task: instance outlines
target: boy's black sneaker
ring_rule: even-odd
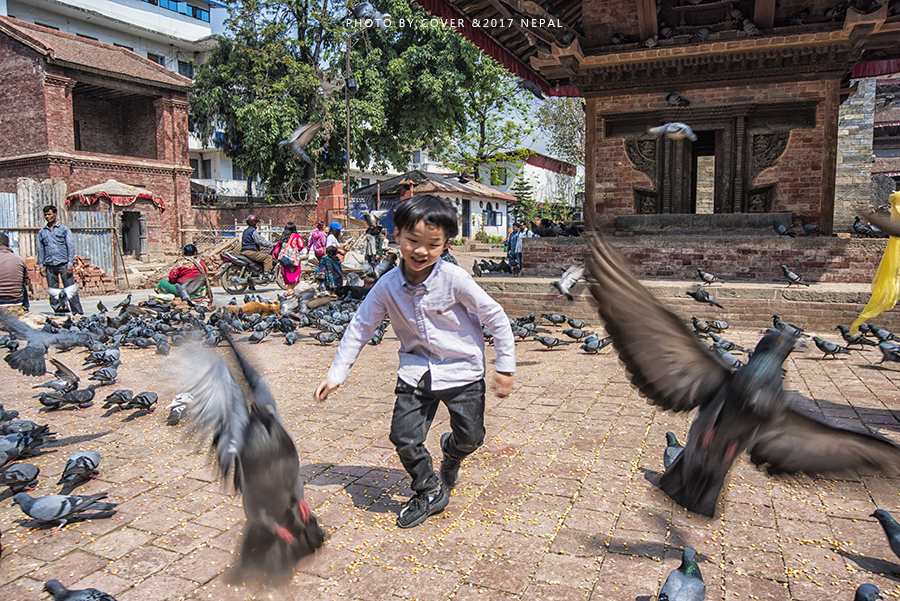
[[[445,486],[452,490],[457,484],[459,476],[460,461],[449,458],[446,453],[446,449],[451,433],[447,432],[442,435],[440,442],[443,455],[440,468],[440,476]]]
[[[399,514],[396,522],[398,527],[403,528],[411,528],[417,526],[423,522],[430,516],[439,513],[445,509],[449,502],[450,496],[445,486],[441,485],[436,489],[428,493],[421,494],[417,494],[410,498]]]

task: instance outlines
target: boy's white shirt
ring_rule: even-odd
[[[392,329],[401,342],[398,378],[415,387],[425,371],[431,371],[432,390],[442,390],[467,384],[483,378],[485,373],[484,340],[481,323],[492,333],[496,354],[495,369],[501,372],[513,372],[515,368],[515,344],[509,320],[501,306],[484,291],[465,270],[448,262],[439,260],[425,281],[415,286],[408,285],[402,273],[402,263],[382,276],[369,292],[345,331],[326,379],[336,384],[342,384],[363,347],[368,343],[385,314],[389,315]]]

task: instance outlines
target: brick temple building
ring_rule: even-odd
[[[118,200],[115,205],[102,198],[90,204],[72,202],[67,217],[83,212],[106,213],[114,219],[107,223],[121,241],[135,240],[138,247],[124,249],[126,254],[160,253],[177,247],[180,223],[190,218],[190,167],[188,159],[187,96],[192,81],[129,50],[12,18],[0,16],[0,111],[4,134],[0,139],[0,193],[17,193],[22,205],[21,182],[53,180],[56,193],[44,199],[62,207],[68,194],[112,180],[148,191],[154,199]],[[29,228],[41,226],[40,200],[19,207],[18,234],[28,237]],[[123,236],[123,231],[140,232],[140,236]],[[28,243],[21,246],[27,255]]]
[[[851,78],[854,67],[876,61],[886,64],[900,55],[900,2],[864,1],[844,10],[832,0],[769,0],[691,3],[681,0],[553,0],[539,4],[525,0],[417,0],[426,10],[438,16],[466,20],[457,30],[517,76],[538,84],[546,95],[584,96],[586,116],[586,220],[609,234],[636,236],[673,231],[665,243],[648,239],[628,242],[636,248],[657,248],[687,263],[709,259],[709,267],[740,279],[753,279],[715,251],[725,245],[752,247],[780,263],[796,255],[797,267],[813,279],[852,280],[859,277],[837,267],[847,263],[848,241],[830,238],[817,243],[780,240],[760,242],[753,235],[772,236],[771,221],[775,218],[802,233],[801,218],[828,232],[849,232],[852,222],[835,220],[835,213],[852,215],[855,210],[836,208],[846,195],[836,193],[841,103],[855,92],[859,84]],[[656,138],[646,130],[668,122],[685,122],[696,132],[697,140]],[[678,275],[661,257],[643,257],[644,275]],[[697,203],[699,181],[713,181],[711,202]],[[731,238],[712,243],[699,239],[727,232]],[[870,254],[881,256],[876,242]]]

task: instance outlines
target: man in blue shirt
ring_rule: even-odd
[[[271,273],[274,265],[274,261],[270,252],[262,252],[262,248],[269,250],[275,245],[265,239],[257,232],[258,218],[252,214],[247,217],[245,221],[248,227],[243,232],[241,238],[241,249],[240,253],[251,260],[263,264],[263,270],[266,275]]]
[[[57,288],[65,288],[74,284],[73,264],[75,253],[71,232],[68,228],[57,221],[57,208],[52,205],[48,205],[43,208],[43,213],[47,223],[38,233],[37,248],[38,262],[41,274],[46,277],[48,287]],[[72,313],[82,315],[84,314],[77,292],[68,301]],[[60,298],[60,303],[64,302],[65,294]],[[59,312],[60,307],[54,307],[55,311]]]

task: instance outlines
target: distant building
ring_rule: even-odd
[[[577,203],[576,188],[576,166],[572,164],[535,151],[527,151],[525,159],[518,161],[507,161],[491,165],[483,165],[479,172],[479,181],[506,192],[510,192],[518,178],[523,178],[531,184],[535,201],[539,204],[563,203],[573,207],[576,219],[580,219],[583,206],[583,196],[581,203]]]

